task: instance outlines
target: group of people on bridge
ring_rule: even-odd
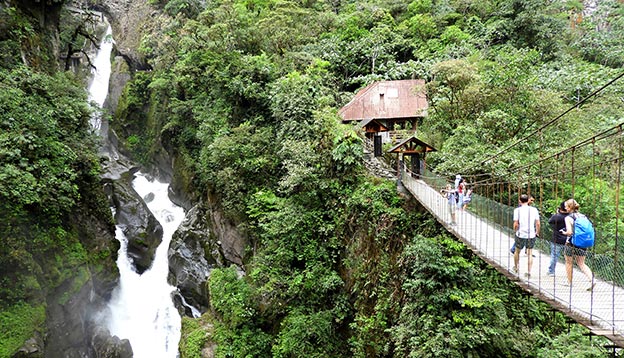
[[[571,239],[574,233],[574,224],[578,217],[583,216],[579,211],[579,205],[573,198],[563,201],[548,221],[552,229],[552,238],[550,242],[550,262],[547,275],[554,276],[556,265],[562,252],[565,258],[567,285],[572,285],[573,267],[574,261],[589,281],[588,292],[594,288],[593,272],[585,263],[585,258],[587,254],[587,247],[581,247],[573,244]],[[534,198],[527,194],[520,194],[518,205],[513,212],[514,243],[510,250],[513,257],[513,272],[518,273],[518,267],[520,260],[520,254],[524,248],[527,258],[527,268],[526,277],[530,279],[534,256],[532,252],[537,240],[540,236],[541,228],[540,214],[537,208],[533,206]],[[461,175],[456,175],[455,186],[448,184],[441,192],[447,200],[451,220],[450,225],[456,226],[456,212],[464,210],[471,201],[472,190],[467,190],[467,185]]]
[[[448,202],[449,211],[451,216],[451,225],[456,225],[456,219],[455,214],[457,210],[465,210],[472,199],[472,189],[467,189],[467,185],[464,178],[463,178],[458,174],[455,179],[454,188],[451,184],[447,184],[446,188],[442,190],[442,194],[444,195]]]
[[[573,199],[569,199],[562,202],[555,213],[550,217],[549,222],[553,232],[550,244],[551,252],[551,258],[547,274],[554,277],[557,262],[562,252],[564,253],[566,266],[566,273],[568,285],[572,284],[574,260],[589,281],[588,292],[594,288],[593,274],[591,270],[585,263],[585,258],[587,254],[587,248],[575,245],[571,239],[574,233],[575,221],[582,215],[579,211],[579,204]],[[525,193],[519,196],[519,206],[513,210],[513,227],[515,234],[515,242],[512,251],[514,255],[514,262],[513,271],[517,273],[520,257],[520,253],[525,247],[528,259],[526,276],[530,278],[533,258],[532,250],[535,245],[536,239],[540,237],[541,226],[539,213],[538,209],[531,205],[531,197]]]

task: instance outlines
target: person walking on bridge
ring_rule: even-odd
[[[464,207],[463,203],[466,192],[466,185],[465,180],[464,178],[460,178],[459,183],[457,188],[458,200],[457,210],[462,211]]]
[[[515,232],[515,241],[514,264],[513,271],[518,274],[518,267],[520,256],[520,252],[525,248],[527,249],[528,263],[528,270],[525,274],[525,276],[530,277],[533,260],[532,250],[535,244],[536,238],[539,237],[540,229],[540,224],[539,211],[534,207],[529,205],[529,197],[526,193],[519,196],[519,202],[520,206],[514,209],[513,216],[513,228]]]
[[[456,225],[456,218],[457,198],[457,194],[456,190],[452,188],[451,184],[447,184],[446,188],[441,190],[441,192],[447,200],[448,205],[448,209],[451,219],[450,225],[452,226]]]
[[[565,219],[566,226],[565,231],[561,231],[567,238],[566,246],[564,251],[566,263],[566,271],[568,283],[571,287],[572,283],[573,273],[573,261],[576,261],[578,267],[583,272],[590,282],[590,286],[587,289],[587,291],[592,291],[595,284],[593,281],[593,274],[590,268],[585,263],[585,258],[587,254],[586,249],[580,248],[573,245],[570,241],[574,231],[574,222],[579,211],[579,204],[573,199],[568,199],[565,203],[565,207],[569,214]]]
[[[548,276],[555,276],[555,270],[558,259],[567,241],[567,236],[561,232],[561,230],[565,231],[566,227],[565,219],[568,215],[568,213],[565,204],[564,200],[557,209],[557,212],[550,217],[549,223],[553,231],[551,245],[551,258],[548,270]]]
[[[532,195],[529,195],[529,198],[528,205],[533,205],[535,199],[534,198]],[[513,255],[515,252],[515,248],[516,244],[515,241],[510,249],[510,251]],[[528,254],[526,248],[525,250],[525,254]]]

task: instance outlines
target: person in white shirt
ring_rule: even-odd
[[[533,259],[532,250],[535,244],[536,238],[539,237],[540,229],[540,224],[539,211],[534,207],[529,205],[529,196],[523,193],[519,198],[519,202],[520,206],[513,210],[513,228],[515,232],[515,243],[516,249],[514,253],[514,265],[513,269],[515,273],[518,273],[518,267],[521,250],[526,247],[528,259],[528,270],[525,274],[525,276],[530,277]]]

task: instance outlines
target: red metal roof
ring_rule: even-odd
[[[359,91],[349,103],[339,110],[339,114],[343,119],[343,121],[360,121],[364,119],[395,119],[404,118],[423,117],[427,115],[428,104],[425,93],[425,80],[412,80],[382,81],[373,83]]]

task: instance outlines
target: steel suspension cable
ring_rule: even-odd
[[[524,141],[525,141],[536,133],[550,126],[556,122],[561,118],[588,100],[593,97],[606,88],[611,85],[624,76],[624,72],[623,72],[605,84],[582,99],[574,105],[565,111],[549,121],[545,124],[524,137],[516,141],[485,160],[481,161],[481,165],[482,165],[495,158]]]
[[[601,132],[589,138],[583,140],[577,143],[572,146],[561,151],[544,158],[540,158],[538,161],[548,160],[556,156],[563,154],[567,152],[574,152],[581,147],[592,144],[595,141],[599,140],[606,139],[613,136],[618,135],[619,131],[624,124],[624,122]],[[535,161],[534,163],[526,164],[521,166],[509,168],[506,173],[512,173],[526,170],[527,168],[536,164]]]

